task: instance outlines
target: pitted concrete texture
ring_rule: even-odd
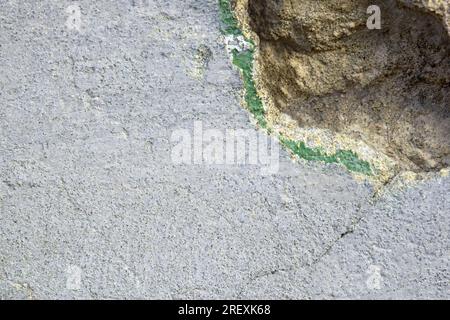
[[[229,129],[254,129],[247,112],[240,106],[241,80],[229,62],[219,30],[218,5],[215,0],[69,1],[0,1],[0,299],[238,298],[449,298],[449,246],[450,177],[437,178],[375,198],[372,187],[367,183],[358,182],[341,166],[307,162],[293,163],[285,151],[280,152],[281,170],[275,175],[262,175],[260,167],[252,165],[227,166],[175,165],[171,159],[171,132],[183,128],[192,129],[194,121],[201,121],[204,128]],[[81,29],[73,28],[74,21],[67,21],[76,3],[81,9]],[[207,63],[199,62],[198,53],[208,52]]]

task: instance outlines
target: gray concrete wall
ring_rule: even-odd
[[[66,10],[73,1],[10,1],[0,2],[0,299],[95,298],[449,298],[449,178],[436,178],[374,199],[371,184],[356,181],[342,166],[302,162],[294,164],[285,150],[280,152],[280,170],[274,175],[262,175],[261,165],[177,165],[173,163],[171,134],[177,129],[192,129],[195,121],[201,121],[204,128],[257,130],[240,104],[241,80],[229,61],[219,29],[218,6],[216,0],[79,1],[81,28],[68,18],[75,13]],[[206,63],[198,56],[207,46],[211,53]]]

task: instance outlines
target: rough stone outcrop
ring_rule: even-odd
[[[447,30],[450,35],[450,6],[448,0],[398,0],[408,6],[414,6],[421,9],[425,12],[431,13],[435,15],[442,20]]]

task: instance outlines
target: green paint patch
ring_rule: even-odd
[[[219,0],[220,17],[223,25],[222,27],[222,31],[224,34],[231,35],[242,35],[242,33],[239,27],[238,22],[231,8],[230,1],[231,0]]]
[[[253,78],[253,50],[249,50],[241,52],[234,50],[233,53],[233,62],[242,72],[245,91],[245,99],[247,107],[262,128],[267,128],[267,122],[265,118],[265,112],[263,104],[257,93],[256,87]]]
[[[364,174],[368,176],[372,176],[373,174],[372,169],[369,163],[369,162],[361,160],[357,155],[357,154],[350,150],[340,150],[335,154],[337,161],[337,162],[342,163],[348,170]]]
[[[294,154],[300,158],[307,160],[314,161],[321,161],[327,163],[340,163],[344,165],[348,170],[355,172],[361,173],[367,175],[372,175],[372,171],[369,163],[358,158],[358,156],[353,152],[349,150],[338,150],[335,154],[329,155],[324,152],[322,148],[310,148],[305,145],[305,143],[284,138],[280,135],[279,139],[282,145],[283,145],[287,148]]]
[[[279,135],[280,143],[293,153],[300,158],[311,161],[321,161],[327,163],[340,163],[345,166],[348,170],[370,176],[372,173],[371,165],[366,161],[361,160],[354,151],[346,150],[338,150],[335,154],[329,155],[320,148],[308,148],[304,142],[291,140]],[[269,134],[274,131],[268,125],[265,115],[264,105],[257,92],[253,76],[254,54],[254,50],[251,49],[240,52],[236,49],[232,51],[233,64],[240,69],[243,79],[246,106],[257,121],[259,126],[267,130]],[[219,0],[220,16],[223,25],[221,29],[225,35],[242,36],[242,32],[239,27],[238,22],[231,8],[230,0]],[[247,41],[253,45],[252,41],[245,39]]]

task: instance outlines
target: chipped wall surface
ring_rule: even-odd
[[[450,163],[450,89],[450,39],[446,29],[448,20],[448,1],[427,2],[423,1],[370,1],[269,1],[243,0],[237,2],[236,9],[241,23],[251,36],[255,37],[259,50],[256,63],[258,87],[268,106],[268,116],[272,124],[288,134],[302,137],[313,136],[319,144],[349,145],[360,154],[379,159],[397,170],[430,171],[447,167]],[[382,26],[381,30],[369,30],[366,25],[368,17],[367,8],[374,3],[381,8]],[[309,134],[304,134],[306,127]]]

